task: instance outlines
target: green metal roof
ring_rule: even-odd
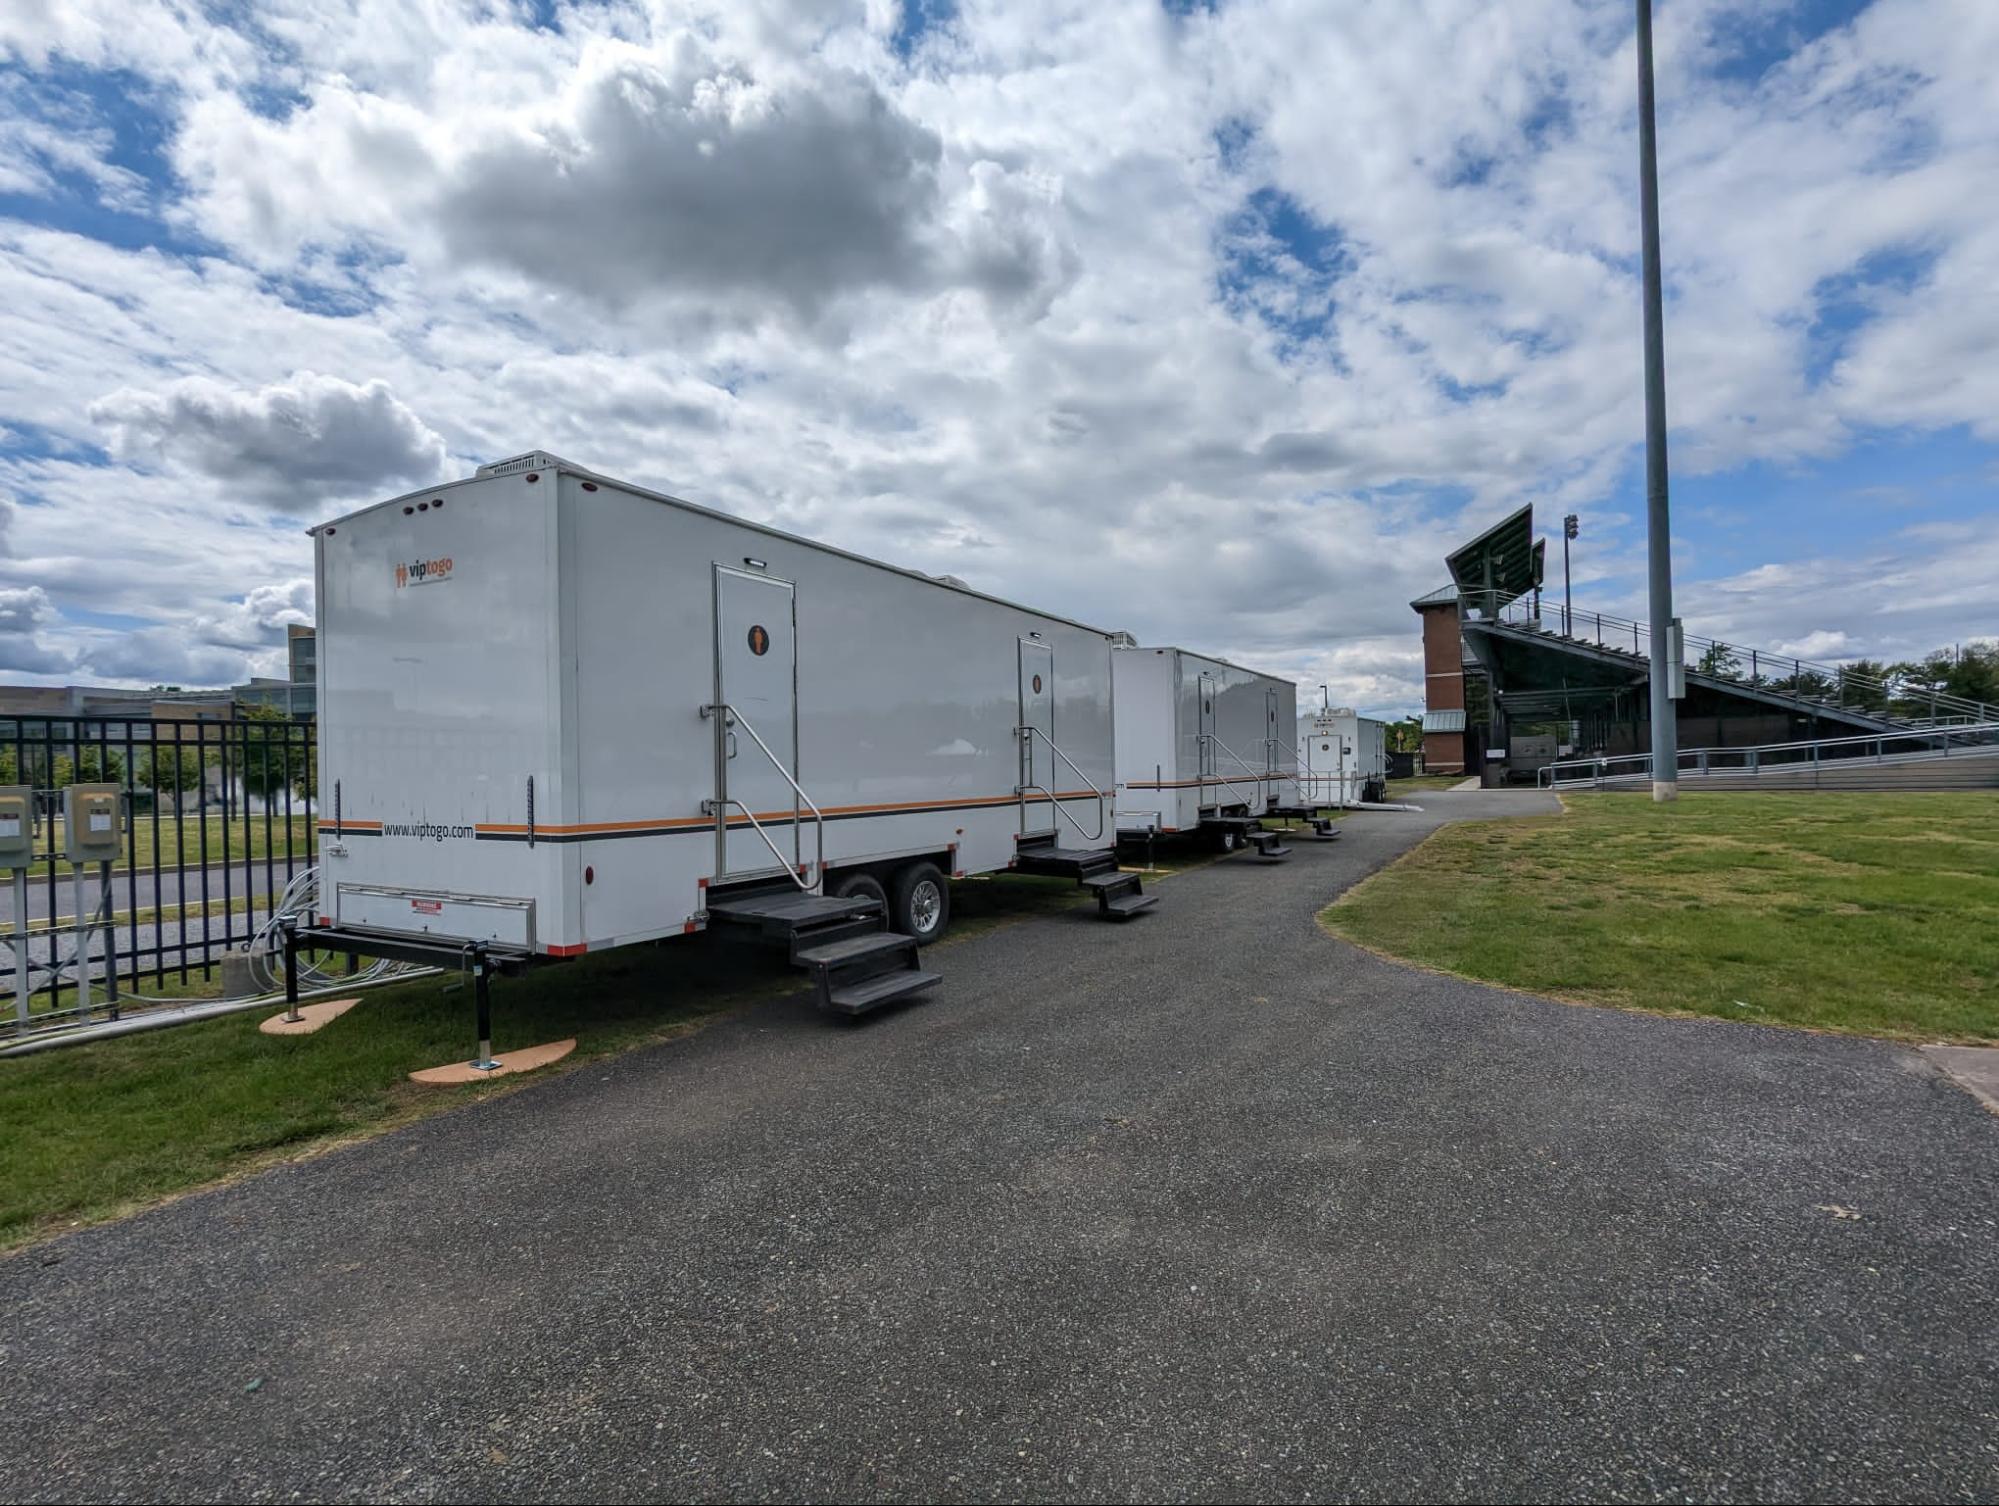
[[[1528,504],[1449,556],[1447,562],[1454,584],[1484,610],[1492,612],[1531,590],[1542,579],[1542,547],[1533,541],[1532,504]]]

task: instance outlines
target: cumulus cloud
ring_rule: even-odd
[[[830,295],[855,287],[913,285],[928,274],[927,225],[937,211],[940,140],[857,75],[831,71],[801,86],[773,86],[726,68],[690,45],[676,48],[668,66],[626,54],[576,78],[565,114],[482,145],[461,160],[435,208],[449,250],[465,260],[502,263],[547,283],[624,304],[658,295],[776,298],[808,314]]]
[[[261,651],[283,642],[286,625],[310,626],[313,622],[313,581],[302,576],[291,580],[256,587],[222,613],[197,618],[188,629],[189,635],[207,646]]]
[[[361,384],[302,371],[288,381],[245,392],[205,377],[187,377],[160,390],[121,389],[90,405],[90,417],[111,432],[114,453],[127,460],[169,462],[192,470],[226,487],[224,501],[242,500],[288,512],[307,512],[332,500],[369,496],[402,484],[419,485],[440,475],[446,456],[445,444],[380,379]]]
[[[71,666],[71,657],[42,641],[38,633],[55,620],[56,611],[45,590],[39,587],[0,588],[0,671],[33,674],[60,673]]]
[[[22,501],[0,583],[160,622],[106,656],[140,678],[238,678],[283,623],[309,546],[260,515],[416,484],[461,461],[545,446],[759,520],[1164,641],[1179,640],[1291,674],[1341,701],[1421,699],[1410,597],[1436,584],[1444,550],[1527,497],[1589,518],[1577,586],[1609,610],[1629,606],[1642,532],[1618,497],[1630,490],[1640,418],[1629,10],[1606,0],[1482,0],[1362,8],[1153,0],[961,6],[910,57],[889,44],[901,9],[711,0],[558,7],[533,29],[504,6],[278,3],[238,12],[98,0],[0,14],[0,47],[27,69],[131,69],[174,170],[147,185],[164,208],[156,249],[109,244],[32,217],[0,223],[0,478]],[[1987,189],[1998,154],[1999,9],[1978,0],[1879,0],[1831,25],[1812,6],[1680,0],[1659,15],[1675,479],[1760,466],[1825,465],[1885,422],[1911,437],[1951,430],[1989,464],[1993,410],[1980,356],[1997,339]],[[1682,597],[1690,630],[1797,643],[1846,631],[1852,653],[1989,624],[1989,593],[1959,563],[1991,562],[1982,538],[1909,534],[1891,541],[1923,609],[1875,613],[1864,579],[1871,548],[1801,525],[1759,555],[1724,554],[1693,507]],[[39,147],[30,190],[94,181]],[[97,642],[74,623],[39,628],[47,642]]]

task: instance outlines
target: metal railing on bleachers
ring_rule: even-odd
[[[1956,759],[1963,773],[1932,781],[1932,785],[1999,786],[1999,719],[1988,722],[1749,746],[1684,749],[1679,752],[1677,777],[1682,785],[1744,788],[1756,785],[1819,788],[1917,787],[1923,780],[1910,778],[1910,767]],[[1649,787],[1653,768],[1650,753],[1559,760],[1538,770],[1537,780],[1544,789]]]
[[[1687,633],[1682,638],[1689,679],[1707,679],[1779,696],[1812,707],[1842,712],[1913,728],[1978,724],[1999,720],[1999,706],[1954,695],[1903,674],[1874,675],[1848,666],[1821,662]],[[1558,603],[1544,602],[1538,614],[1529,597],[1501,598],[1468,591],[1461,596],[1461,611],[1473,620],[1586,645],[1641,661],[1649,661],[1651,632],[1647,623],[1593,610],[1569,611]]]

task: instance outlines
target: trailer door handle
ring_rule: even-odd
[[[725,733],[726,743],[726,758],[731,760],[737,757],[738,743],[736,734],[731,731]]]

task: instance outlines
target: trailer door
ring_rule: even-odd
[[[1020,786],[1024,798],[1021,806],[1020,831],[1023,836],[1050,835],[1056,828],[1056,817],[1053,802],[1036,798],[1039,791],[1053,795],[1059,788],[1056,758],[1054,754],[1052,646],[1037,640],[1022,637],[1018,642],[1020,728],[1019,746]]]
[[[1278,708],[1278,692],[1273,688],[1266,690],[1266,771],[1275,774],[1282,767],[1279,757]]]
[[[1202,783],[1198,791],[1198,805],[1216,803],[1210,799],[1207,782],[1215,779],[1217,774],[1215,723],[1215,705],[1218,689],[1215,676],[1202,673],[1198,678],[1198,732],[1197,770]]]
[[[731,879],[796,869],[808,847],[800,839],[800,802],[792,783],[798,776],[794,586],[790,582],[717,564],[714,573],[716,648],[716,702],[731,709],[716,721],[717,876]],[[761,823],[763,835],[744,818],[745,808]]]

